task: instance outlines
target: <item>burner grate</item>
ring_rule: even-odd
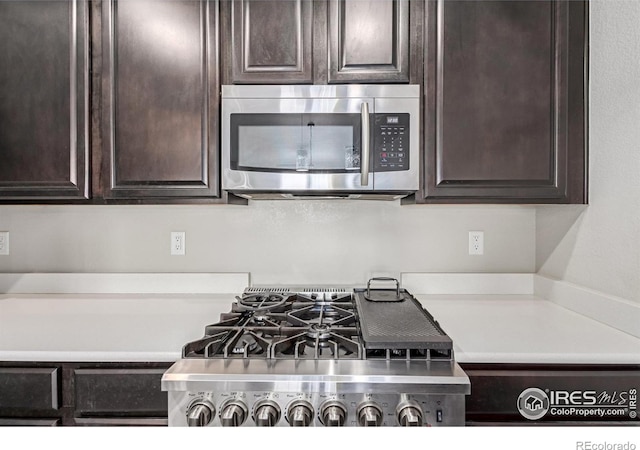
[[[344,288],[337,288],[325,287],[323,288],[304,288],[300,291],[306,293],[311,293],[315,292],[320,293],[345,293],[350,292]]]
[[[292,292],[290,288],[283,287],[281,288],[259,287],[249,287],[251,288],[246,288],[244,292],[248,294],[269,293],[286,294]]]
[[[337,297],[335,301],[328,301],[323,297],[319,299],[288,293],[277,293],[272,290],[266,289],[259,292],[247,292],[241,297],[237,297],[231,312],[222,314],[219,322],[205,327],[205,336],[201,339],[188,344],[183,349],[183,358],[246,358],[281,359],[362,359],[364,352],[360,339],[354,305],[350,295]]]
[[[241,297],[237,296],[230,312],[221,314],[219,322],[205,326],[205,337],[183,346],[183,358],[334,359],[416,360],[428,361],[443,360],[453,361],[453,343],[429,313],[408,292],[403,291],[403,300],[391,302],[372,302],[365,299],[362,290],[357,289],[351,293],[342,288],[307,288],[303,291],[292,288],[266,288],[248,288]]]

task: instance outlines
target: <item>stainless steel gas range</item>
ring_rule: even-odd
[[[394,288],[365,289],[292,287],[249,288],[231,304],[230,312],[221,314],[219,322],[206,326],[203,338],[183,346],[183,356],[162,377],[162,389],[168,392],[169,426],[438,426],[465,425],[465,395],[470,393],[470,380],[455,361],[452,341],[433,318],[412,295],[396,283]]]

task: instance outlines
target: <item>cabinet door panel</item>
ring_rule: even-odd
[[[167,417],[167,394],[161,390],[161,377],[166,369],[132,369],[76,369],[74,373],[75,377],[76,412],[81,417],[111,417],[115,416],[144,417]]]
[[[79,199],[88,198],[87,174],[89,161],[87,152],[88,68],[88,22],[86,1],[0,1],[0,171],[0,199]]]
[[[141,0],[121,2],[111,0],[103,3],[104,44],[106,57],[105,66],[108,93],[105,97],[104,130],[107,155],[105,198],[193,197],[218,195],[217,117],[218,99],[217,46],[217,3],[204,1],[163,1]]]
[[[0,410],[34,410],[46,412],[52,412],[59,409],[60,405],[59,376],[59,368],[36,368],[24,367],[22,368],[0,368]]]
[[[329,0],[329,82],[409,82],[409,0]]]
[[[310,83],[312,79],[312,47],[313,5],[311,0],[235,0],[223,4],[226,17],[225,22],[231,24],[231,38],[227,44],[231,58],[230,64],[232,68],[229,83]]]
[[[426,86],[426,197],[467,198],[488,201],[495,199],[517,199],[559,202],[583,202],[584,193],[570,185],[569,173],[584,171],[584,127],[575,127],[570,136],[569,111],[584,119],[584,8],[583,2],[521,1],[441,1],[429,5]],[[570,26],[580,32],[570,39]],[[570,97],[570,85],[575,93]]]

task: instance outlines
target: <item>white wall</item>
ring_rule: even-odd
[[[590,114],[589,127],[590,203],[588,207],[547,206],[538,208],[536,223],[537,267],[540,273],[640,303],[640,0],[595,0],[590,2]]]
[[[462,206],[420,205],[402,206],[397,202],[339,201],[270,201],[252,203],[248,206],[217,205],[213,206],[0,206],[0,230],[10,230],[11,256],[0,256],[0,272],[251,272],[253,284],[313,283],[362,284],[373,274],[399,275],[403,271],[436,272],[533,272],[535,262],[535,208],[521,206]],[[483,230],[485,234],[485,256],[468,256],[468,230]],[[170,231],[186,231],[186,256],[169,256]]]

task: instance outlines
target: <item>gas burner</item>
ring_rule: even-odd
[[[271,357],[277,359],[282,358],[309,359],[360,359],[363,351],[357,328],[357,318],[353,310],[353,304],[342,303],[338,306],[332,303],[324,304],[299,304],[293,303],[293,309],[284,314],[286,322],[293,326],[287,330],[291,330],[292,334],[274,343],[271,348]]]
[[[294,309],[286,313],[287,322],[297,326],[310,327],[315,324],[330,325],[336,327],[340,326],[355,325],[357,319],[352,309],[345,309],[350,305],[342,304],[338,306],[334,304],[327,304],[319,305],[311,304],[313,305],[303,306]]]
[[[330,327],[322,325],[320,326],[314,326],[301,332],[274,342],[271,347],[271,359],[361,359],[362,355],[362,347],[357,336],[357,329],[348,327],[339,328],[334,331],[330,331]]]
[[[242,336],[238,341],[237,340],[231,348],[230,353],[236,355],[255,354],[258,349],[258,344],[253,336],[249,335]]]
[[[330,325],[324,324],[313,324],[306,332],[306,336],[307,344],[312,346],[317,345],[321,347],[329,347],[329,340],[331,336],[331,329]]]
[[[236,296],[238,307],[238,311],[243,311],[266,312],[285,305],[290,296],[283,294],[269,292],[267,293],[245,294],[241,297]]]

